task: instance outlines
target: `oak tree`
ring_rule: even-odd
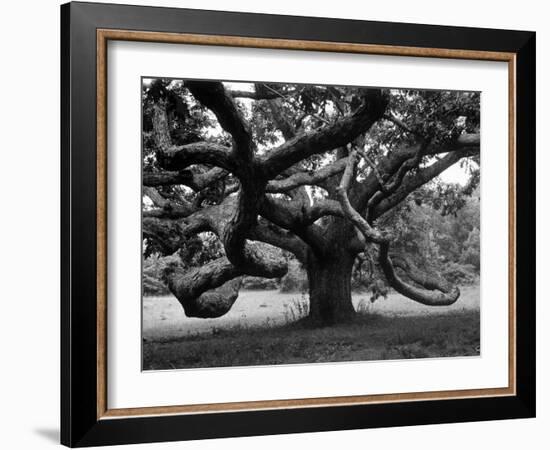
[[[243,275],[278,279],[288,271],[288,254],[292,254],[307,270],[311,321],[324,324],[345,320],[354,314],[351,293],[351,272],[358,257],[374,259],[385,282],[402,295],[426,305],[452,305],[461,293],[435,271],[426,273],[405,253],[392,226],[391,211],[454,164],[463,164],[470,175],[469,189],[479,182],[479,94],[474,92],[430,91],[264,83],[246,85],[209,81],[155,79],[143,85],[143,182],[144,190],[143,233],[147,250],[167,255],[204,244],[197,237],[206,234],[217,243],[215,255],[202,263],[183,268],[173,265],[165,271],[166,283],[189,317],[218,317],[229,311],[237,297]]]

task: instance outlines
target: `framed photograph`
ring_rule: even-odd
[[[70,2],[61,7],[62,214],[61,441],[70,447],[535,417],[535,33],[531,32]]]

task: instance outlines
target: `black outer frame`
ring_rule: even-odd
[[[535,417],[535,110],[535,33],[531,32],[303,17],[89,3],[78,2],[61,5],[61,354],[61,443],[71,447],[305,432]],[[102,419],[97,418],[96,245],[96,32],[98,28],[288,39],[505,52],[516,53],[516,178],[517,294],[516,369],[517,396],[458,399],[238,412]]]

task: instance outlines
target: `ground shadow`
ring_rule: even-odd
[[[38,428],[40,429],[35,429],[34,432],[38,435],[51,442],[58,443],[60,442],[60,433],[59,429],[55,428]]]

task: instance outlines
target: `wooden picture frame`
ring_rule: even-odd
[[[351,429],[360,428],[535,417],[535,33],[529,32],[359,21],[85,3],[76,2],[61,6],[61,113],[62,117],[61,190],[62,215],[61,220],[61,307],[61,442],[69,447]],[[107,228],[106,216],[107,126],[106,109],[107,43],[114,40],[353,53],[504,61],[508,63],[509,81],[509,382],[506,388],[259,401],[121,409],[110,409],[107,404],[106,320]]]

